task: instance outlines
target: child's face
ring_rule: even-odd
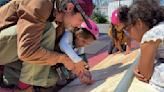
[[[123,28],[129,33],[129,36],[138,42],[141,42],[142,37],[146,31],[148,31],[150,28],[143,22],[139,19],[139,21],[138,19],[134,25],[130,24],[132,25],[128,25],[124,24],[127,25]]]
[[[125,26],[123,25],[125,24],[121,23],[117,25],[115,23],[114,25],[115,29],[119,32],[121,32],[123,27]]]
[[[91,37],[87,39],[85,39],[81,37],[78,35],[77,34],[75,41],[76,47],[79,48],[84,47],[91,43],[93,40],[94,42],[94,38],[92,37]]]

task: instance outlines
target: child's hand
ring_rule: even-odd
[[[130,51],[127,51],[123,54],[125,55],[129,54],[133,51],[128,50]]]
[[[117,51],[117,52],[113,54],[114,56],[121,53],[121,51]]]
[[[86,73],[85,66],[85,65],[89,66],[86,62],[82,61],[78,61],[80,62],[75,63],[75,71],[79,73],[79,72]]]
[[[136,78],[141,81],[148,83],[148,81],[144,76],[140,74],[138,67],[138,65],[133,68],[133,72]]]

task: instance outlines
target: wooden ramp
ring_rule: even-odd
[[[140,51],[140,49],[136,49],[138,50],[134,50],[131,54],[125,56],[124,54],[119,54],[115,56],[111,55],[106,58],[98,64],[91,69],[91,73],[93,77],[96,81],[91,85],[81,84],[81,83],[78,78],[74,80],[74,81],[67,85],[62,89],[58,92],[113,92],[125,74],[128,69],[134,61],[137,56],[139,55]],[[141,82],[134,78],[134,79],[128,91],[129,92],[158,92],[148,84]],[[123,84],[126,85],[126,83]]]

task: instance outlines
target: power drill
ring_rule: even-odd
[[[59,64],[55,65],[55,68],[59,76],[60,80],[64,81],[65,80],[69,78],[69,75],[71,75],[71,71],[67,70],[67,68],[61,63],[57,63]],[[88,62],[87,58],[85,54],[80,54],[82,55],[78,55],[82,58],[82,61],[85,61],[87,64]],[[83,66],[88,70],[89,70],[89,66]]]

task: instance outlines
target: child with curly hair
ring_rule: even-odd
[[[139,42],[140,42],[141,52],[141,57],[140,57],[138,65],[134,67],[133,71],[136,77],[140,80],[148,83],[159,91],[162,92],[164,92],[164,45],[163,40],[164,42],[164,10],[163,6],[160,5],[160,0],[136,0],[134,4],[129,7],[125,6],[120,7],[119,9],[118,16],[121,23],[124,23],[124,26],[123,31],[127,34],[129,34],[129,36]]]

